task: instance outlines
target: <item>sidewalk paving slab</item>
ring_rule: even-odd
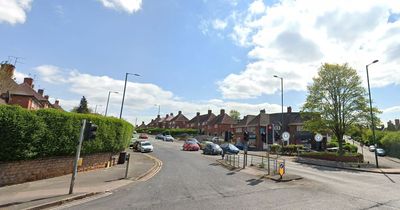
[[[0,209],[29,209],[33,207],[39,207],[51,203],[55,203],[73,198],[81,198],[108,191],[115,189],[134,182],[141,177],[155,169],[156,159],[146,154],[130,152],[131,154],[131,158],[128,175],[128,179],[124,179],[126,167],[126,164],[113,166],[113,167],[89,171],[78,173],[75,181],[74,194],[68,195],[71,178],[71,174],[53,178],[29,182],[15,185],[5,186],[0,188]]]

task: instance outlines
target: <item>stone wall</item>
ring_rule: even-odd
[[[68,156],[66,157],[57,157],[43,158],[34,160],[30,160],[7,162],[0,162],[0,187],[2,186],[16,184],[31,181],[55,177],[64,175],[72,173],[73,167],[73,162],[75,157]],[[84,171],[107,167],[108,163],[110,166],[116,164],[118,155],[116,156],[110,153],[100,153],[91,155],[81,156],[83,159],[82,166],[78,166],[78,171]]]

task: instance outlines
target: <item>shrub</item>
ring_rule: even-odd
[[[389,156],[400,158],[400,132],[387,132],[387,134],[382,138],[381,143]]]
[[[297,154],[298,150],[302,150],[304,147],[303,145],[299,145],[291,144],[292,145],[283,146],[281,152],[283,154],[289,154],[287,155]]]
[[[277,144],[273,144],[272,146],[271,144],[271,148],[270,152],[273,153],[279,153],[277,152],[281,151],[281,145]]]
[[[325,145],[327,146],[325,147],[329,148],[338,147],[339,145],[337,141],[331,141]]]
[[[347,152],[353,153],[357,153],[358,147],[349,143],[346,143],[343,147],[343,149]]]
[[[0,161],[11,160],[21,160],[42,157],[68,155],[73,155],[76,151],[76,147],[79,137],[82,119],[87,119],[98,125],[97,135],[95,139],[91,141],[84,141],[81,154],[89,154],[101,152],[117,152],[122,150],[128,146],[133,130],[133,126],[129,123],[120,119],[88,114],[69,113],[53,109],[46,109],[35,111],[30,111],[14,106],[0,106]]]
[[[299,156],[317,159],[334,161],[347,162],[361,162],[363,161],[363,157],[362,154],[356,153],[345,153],[342,155],[338,154],[340,153],[332,152],[306,152],[308,153],[303,153]]]

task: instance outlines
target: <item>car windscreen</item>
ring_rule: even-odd
[[[140,144],[143,146],[150,146],[152,144],[149,142],[144,142]]]

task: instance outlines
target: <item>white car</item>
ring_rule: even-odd
[[[175,140],[171,135],[167,135],[165,136],[164,137],[164,141],[169,141],[173,142]]]
[[[144,152],[152,152],[153,150],[153,145],[148,141],[143,141],[139,143],[139,148],[137,149],[143,153]]]

